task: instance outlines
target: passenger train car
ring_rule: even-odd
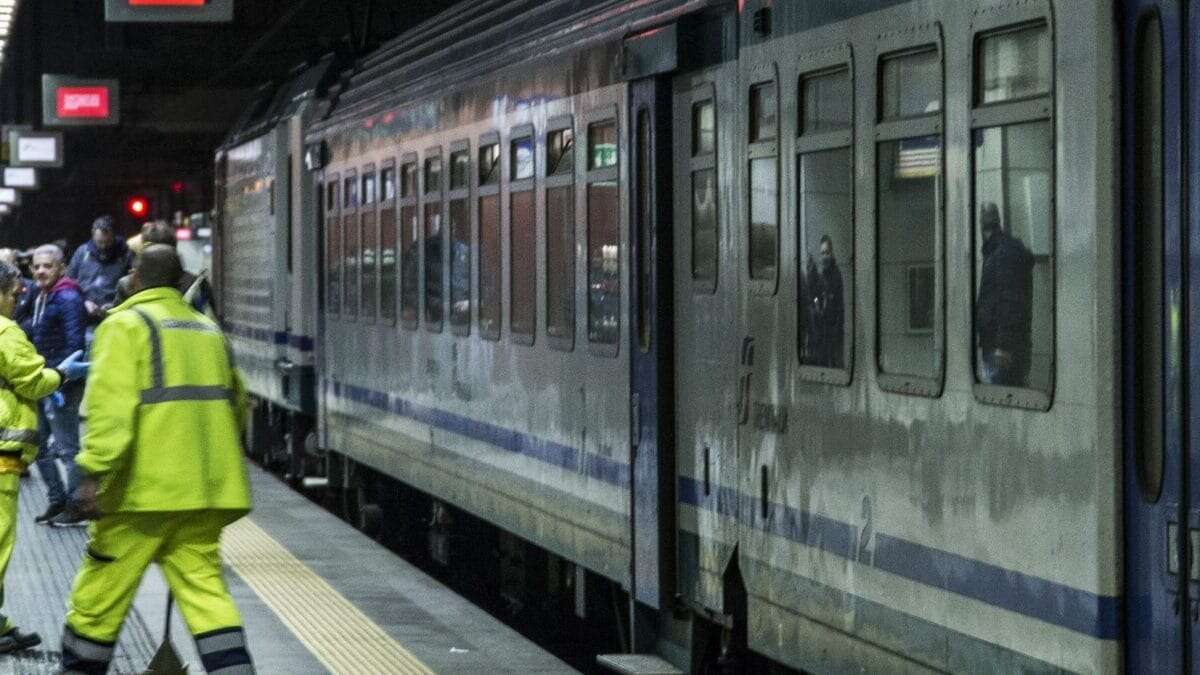
[[[256,399],[255,448],[287,439],[293,479],[319,473],[360,508],[364,526],[408,517],[419,494],[432,505],[417,517],[439,556],[473,543],[454,536],[454,511],[502,531],[508,549],[536,548],[582,585],[611,584],[633,600],[623,626],[633,645],[695,670],[754,656],[808,671],[1180,671],[1200,652],[1200,502],[1200,432],[1187,403],[1200,394],[1195,333],[1200,294],[1200,195],[1200,48],[1200,4],[1186,0],[854,0],[801,2],[686,0],[466,2],[343,68],[324,63],[297,73],[242,123],[218,154],[218,272],[223,318]]]

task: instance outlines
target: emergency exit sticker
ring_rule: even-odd
[[[60,87],[56,92],[56,109],[58,118],[71,118],[104,119],[109,117],[110,111],[110,93],[107,87],[86,86],[88,87]]]

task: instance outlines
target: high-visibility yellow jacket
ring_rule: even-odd
[[[19,326],[10,319],[0,316],[0,472],[20,471],[20,466],[14,466],[11,461],[16,458],[24,465],[33,461],[37,452],[38,436],[37,401],[55,391],[62,384],[59,372],[45,367],[45,362]]]
[[[192,309],[174,288],[159,287],[145,290],[124,301],[98,328],[92,348],[92,361],[83,402],[86,413],[86,431],[76,463],[86,474],[100,478],[99,506],[102,513],[173,511],[212,509],[231,511],[236,518],[250,509],[250,494],[240,438],[245,423],[246,397],[242,381],[233,366],[224,336],[214,321]]]

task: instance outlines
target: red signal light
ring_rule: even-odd
[[[174,181],[171,185],[171,189],[173,193],[178,194],[183,193],[185,185],[182,181]]]
[[[127,202],[127,207],[130,214],[136,217],[141,217],[146,215],[148,211],[148,203],[146,199],[141,197],[133,197]]]

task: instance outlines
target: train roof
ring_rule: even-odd
[[[334,100],[328,116],[311,127],[316,134],[394,103],[394,96],[403,92],[405,100],[417,100],[529,60],[566,54],[668,23],[684,15],[710,7],[730,5],[722,0],[549,0],[470,0],[460,3],[395,38],[357,62],[330,93]]]
[[[251,104],[232,127],[230,132],[220,147],[226,149],[261,135],[274,126],[281,120],[295,113],[303,103],[315,97],[323,96],[331,80],[337,73],[337,56],[330,54],[321,58],[317,63],[310,65],[306,64],[293,69],[283,81],[264,84],[256,91]]]

